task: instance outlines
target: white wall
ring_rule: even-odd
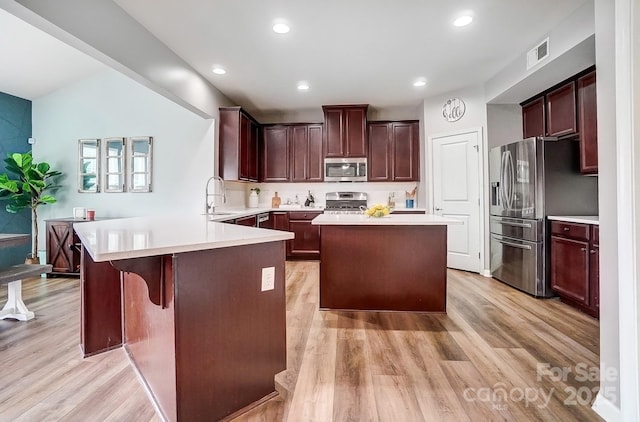
[[[41,208],[40,219],[71,216],[72,208],[77,206],[95,208],[97,217],[119,217],[186,212],[203,213],[205,183],[208,177],[214,174],[214,136],[215,120],[201,117],[113,70],[108,70],[103,73],[64,88],[33,101],[33,135],[36,140],[33,150],[36,161],[46,161],[65,174],[64,187],[57,196],[59,203]],[[114,137],[143,136],[153,136],[153,191],[149,193],[112,193],[82,194],[77,192],[78,139]],[[40,249],[44,249],[44,224],[40,224]]]
[[[608,0],[595,0],[597,90],[598,124],[599,197],[600,245],[600,358],[601,368],[614,368],[618,372],[620,368],[619,347],[617,234],[617,187],[616,177],[617,171],[616,131],[615,68],[615,46],[614,3]],[[613,406],[620,407],[620,381],[617,377],[601,377],[601,391],[614,391],[613,397],[607,397]],[[598,402],[605,397],[601,394]],[[596,405],[595,410],[600,411]]]
[[[487,104],[487,144],[489,149],[493,147],[503,145],[517,140],[523,138],[522,113],[522,107],[518,104]]]
[[[548,33],[549,41],[549,57],[529,70],[526,69],[526,51],[520,52],[514,61],[485,83],[486,97],[488,102],[501,103],[519,103],[594,64],[594,48],[593,35],[595,31],[594,18],[594,5],[592,1],[588,1],[560,24]],[[546,36],[541,36],[539,41],[543,40]]]
[[[425,146],[425,150],[421,158],[426,174],[420,187],[419,194],[421,197],[428,198],[431,190],[429,176],[429,162],[431,158],[426,155],[429,148],[427,144],[429,137],[472,129],[481,128],[483,137],[486,137],[487,118],[485,97],[483,88],[480,86],[476,86],[427,98],[424,100],[423,119]],[[466,111],[463,117],[459,120],[455,122],[449,122],[444,119],[442,112],[443,105],[448,99],[456,97],[463,100],[466,106]],[[483,140],[483,144],[486,150],[486,140]],[[431,208],[431,204],[427,202],[427,208]]]

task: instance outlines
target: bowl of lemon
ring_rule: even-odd
[[[364,213],[367,217],[381,218],[389,215],[391,211],[390,207],[386,205],[381,204],[377,204],[365,210]]]

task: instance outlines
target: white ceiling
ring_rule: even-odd
[[[106,68],[101,63],[28,24],[0,8],[0,92],[31,100],[47,94],[63,86],[84,78]]]
[[[239,1],[183,0],[113,0],[123,9],[236,103],[252,110],[273,111],[316,108],[323,104],[366,103],[379,107],[412,106],[431,96],[483,83],[543,38],[553,28],[588,0],[472,0],[458,1],[412,0],[338,0],[308,1],[298,0],[245,0]],[[26,98],[33,99],[100,69],[98,62],[0,10],[0,91]],[[453,28],[451,21],[466,9],[474,15],[473,24],[463,28]],[[291,25],[291,33],[284,35],[276,34],[270,29],[276,19],[284,19]],[[227,75],[215,75],[210,71],[214,64],[225,66]],[[307,80],[312,88],[306,92],[297,92],[296,83]],[[420,76],[428,80],[426,87],[416,88],[411,85]]]

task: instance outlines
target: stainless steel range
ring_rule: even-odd
[[[368,197],[367,193],[361,192],[330,192],[326,194],[326,204],[324,212],[328,214],[361,214],[368,207],[367,203]]]

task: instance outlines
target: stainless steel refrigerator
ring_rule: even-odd
[[[575,140],[557,140],[553,138],[530,138],[491,149],[489,159],[490,181],[490,243],[491,273],[494,278],[537,297],[547,297],[554,296],[549,284],[550,228],[546,217],[550,215],[598,215],[597,188],[597,177],[580,175],[579,170],[579,142]]]

